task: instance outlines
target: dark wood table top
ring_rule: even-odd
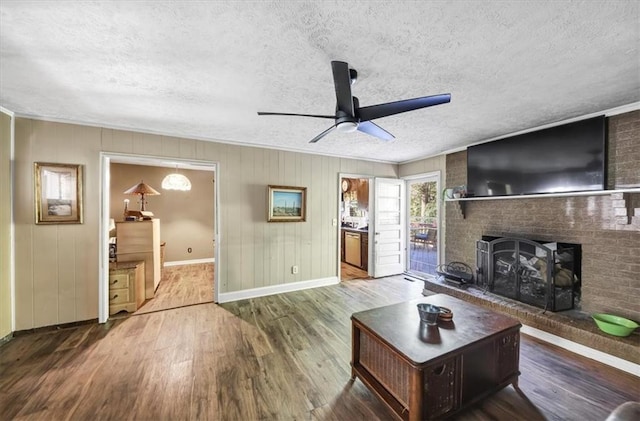
[[[506,330],[521,327],[519,321],[515,319],[444,294],[437,294],[410,301],[360,312],[352,314],[352,320],[358,322],[370,331],[410,360],[416,366],[422,365],[451,352],[471,346],[478,341],[498,334]],[[428,326],[421,322],[417,308],[417,303],[426,303],[449,308],[453,313],[453,320],[449,322],[438,321],[438,326]]]

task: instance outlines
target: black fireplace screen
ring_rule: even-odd
[[[543,243],[525,239],[483,237],[483,240],[477,242],[478,283],[494,293],[545,309],[556,311],[572,309],[579,281],[575,264],[579,262],[580,245],[561,243]]]

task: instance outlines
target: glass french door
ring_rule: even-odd
[[[436,270],[439,260],[439,206],[438,202],[439,180],[439,175],[436,174],[415,179],[407,180],[408,246],[407,261],[407,271],[423,275],[436,275]]]

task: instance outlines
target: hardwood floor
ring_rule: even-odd
[[[379,400],[358,380],[350,382],[351,329],[349,317],[354,312],[420,297],[423,284],[406,281],[401,276],[381,279],[345,281],[337,285],[217,305],[211,303],[184,307],[112,320],[102,326],[96,324],[20,336],[0,347],[0,420],[117,420],[387,420],[392,417]],[[640,397],[639,378],[522,335],[520,390],[509,387],[456,417],[465,420],[603,420],[618,404]]]
[[[170,266],[163,268],[163,272],[162,279],[155,294],[154,298],[147,300],[134,314],[139,314],[164,310],[190,305],[212,302],[214,298],[213,291],[214,263],[205,263],[199,264],[175,266]]]
[[[369,275],[368,275],[367,271],[361,269],[341,261],[341,270],[340,277],[343,281],[347,280],[362,279],[370,279]]]

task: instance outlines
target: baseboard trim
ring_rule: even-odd
[[[189,265],[197,264],[210,263],[215,263],[215,258],[204,258],[202,259],[185,260],[181,261],[164,262],[164,267],[176,266]]]
[[[330,277],[312,280],[281,284],[277,285],[249,289],[238,291],[223,293],[219,293],[218,298],[218,303],[223,303],[241,300],[244,299],[255,298],[283,293],[291,292],[314,288],[334,285],[339,283],[338,277]]]
[[[60,330],[61,329],[73,328],[85,325],[94,324],[98,324],[98,319],[90,319],[86,320],[65,323],[61,324],[51,325],[28,329],[14,331],[12,336],[16,337],[29,334],[39,333],[43,333]]]
[[[2,338],[0,338],[0,346],[1,346],[6,343],[12,340],[13,338],[13,333],[14,332],[10,333],[4,337]]]
[[[547,332],[523,324],[521,329],[521,333],[528,335],[557,346],[587,358],[592,359],[615,368],[629,373],[636,376],[640,376],[640,365],[586,346]]]

